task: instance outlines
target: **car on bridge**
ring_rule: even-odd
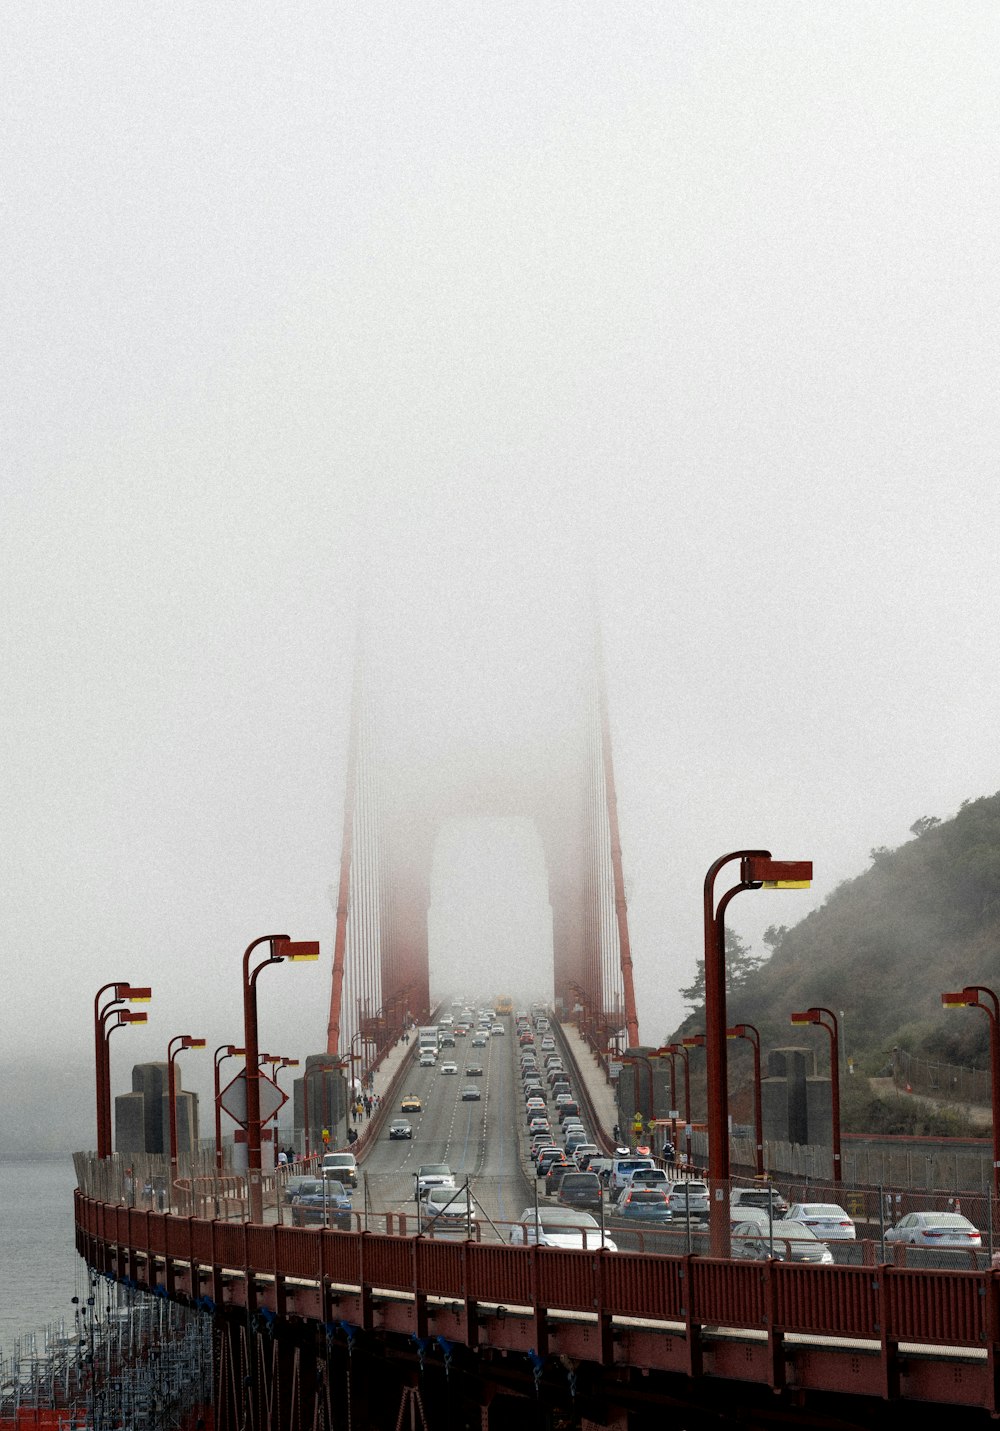
[[[458,1067],[456,1063],[452,1062],[443,1062],[439,1068],[440,1075],[457,1075],[458,1071]]]
[[[338,1180],[350,1187],[358,1187],[357,1161],[355,1155],[348,1152],[325,1153],[321,1167],[321,1177]]]
[[[666,1225],[674,1221],[666,1193],[659,1189],[625,1187],[611,1210],[611,1216],[619,1219]]]
[[[443,1187],[431,1188],[422,1201],[421,1212],[421,1231],[436,1236],[458,1233],[464,1236],[471,1222],[475,1222],[478,1217],[478,1206],[467,1188]]]
[[[434,1067],[436,1064],[436,1054],[432,1051],[428,1050],[424,1050],[420,1055],[418,1063],[420,1067]]]
[[[283,1199],[285,1203],[290,1204],[293,1198],[299,1191],[303,1184],[316,1180],[313,1175],[295,1175],[288,1178],[283,1185],[282,1189]]]
[[[540,1179],[546,1176],[553,1161],[566,1161],[564,1150],[560,1147],[553,1147],[547,1146],[539,1155],[536,1161],[536,1174]]]
[[[536,1167],[543,1156],[549,1154],[556,1157],[564,1151],[557,1145],[553,1143],[550,1135],[540,1133],[531,1136],[530,1156]]]
[[[563,1155],[561,1159],[554,1160],[550,1163],[545,1175],[545,1194],[550,1197],[558,1193],[563,1179],[567,1174],[577,1172],[575,1165]]]
[[[664,1190],[670,1181],[665,1171],[657,1167],[650,1168],[644,1167],[634,1171],[626,1184],[627,1188],[652,1187]]]
[[[929,1211],[918,1211],[907,1214],[894,1226],[885,1231],[885,1243],[897,1243],[919,1247],[942,1249],[977,1249],[982,1247],[982,1234],[970,1220],[961,1214]]]
[[[449,1165],[442,1163],[421,1164],[414,1175],[416,1180],[417,1197],[422,1200],[432,1188],[455,1188],[455,1179]]]
[[[816,1236],[825,1240],[850,1241],[856,1240],[856,1226],[846,1211],[841,1205],[826,1203],[795,1203],[790,1206],[785,1220],[795,1221],[810,1229]]]
[[[481,1101],[481,1092],[479,1088],[474,1086],[466,1086],[462,1091],[460,1097],[462,1101]]]
[[[772,1218],[780,1218],[787,1215],[790,1206],[777,1188],[771,1185],[749,1187],[733,1187],[730,1192],[730,1208],[761,1208],[766,1212],[770,1202]]]
[[[394,1119],[389,1123],[388,1135],[390,1140],[412,1139],[413,1133],[413,1128],[409,1121],[405,1119]]]
[[[709,1217],[709,1192],[707,1184],[703,1180],[689,1179],[681,1179],[667,1183],[664,1188],[674,1219],[707,1222]]]
[[[477,1064],[468,1064],[465,1070],[466,1076],[471,1077],[481,1077],[485,1074],[482,1066]]]
[[[412,1093],[407,1093],[402,1098],[400,1107],[402,1112],[422,1112],[422,1101],[420,1097]]]
[[[783,1261],[828,1264],[832,1264],[834,1259],[831,1249],[811,1228],[800,1222],[788,1218],[768,1223],[757,1220],[737,1223],[732,1227],[732,1255],[738,1259]]]
[[[298,1191],[291,1202],[291,1218],[293,1226],[301,1227],[311,1225],[334,1226],[342,1230],[350,1230],[352,1223],[352,1206],[351,1195],[342,1182],[332,1179],[309,1179]]]
[[[599,1180],[594,1174],[572,1170],[564,1174],[558,1193],[558,1201],[561,1205],[600,1209],[602,1202],[602,1193]]]
[[[602,1247],[608,1251],[617,1251],[617,1245],[602,1230],[598,1222],[590,1213],[577,1209],[558,1207],[529,1207],[523,1209],[509,1236],[511,1245],[534,1245],[561,1248],[577,1248],[598,1249]]]
[[[616,1198],[630,1179],[633,1173],[641,1168],[650,1169],[656,1166],[651,1157],[642,1157],[632,1154],[616,1157],[613,1161],[608,1181],[608,1186]]]
[[[478,1048],[483,1048],[487,1046],[487,1039],[480,1033],[478,1033],[471,1038],[471,1047]]]

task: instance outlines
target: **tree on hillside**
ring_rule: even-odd
[[[940,825],[942,821],[937,817],[929,816],[919,817],[909,828],[911,834],[919,838],[933,828]]]
[[[741,990],[764,961],[764,956],[756,952],[734,931],[726,929],[726,987],[728,995]],[[703,1009],[705,1004],[705,960],[700,960],[697,965],[696,976],[692,984],[680,991],[692,1014]]]

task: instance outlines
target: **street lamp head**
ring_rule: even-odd
[[[790,1016],[790,1024],[797,1026],[813,1025],[821,1023],[821,1011],[817,1008],[811,1008],[804,1011],[793,1012]]]
[[[181,1046],[186,1049],[191,1048],[206,1048],[206,1040],[203,1038],[194,1038],[190,1036],[183,1036],[183,1038]]]
[[[318,941],[301,941],[283,940],[276,943],[274,949],[274,958],[279,959],[285,959],[291,962],[297,962],[318,961],[320,952],[320,946]]]
[[[764,856],[750,856],[743,860],[743,878],[747,881],[770,889],[798,889],[810,887],[812,879],[812,861],[778,861]]]
[[[300,1066],[300,1059],[283,1058],[282,1063],[283,1067],[296,1067]]]
[[[700,1048],[706,1046],[706,1035],[702,1033],[684,1037],[682,1040],[683,1046],[687,1048]]]
[[[148,1020],[148,1014],[144,1011],[138,1011],[122,1010],[120,1013],[120,1024],[145,1024]]]
[[[968,987],[961,991],[942,993],[941,1000],[944,1007],[973,1007],[978,1006],[980,1002],[978,993],[975,989]]]
[[[129,1002],[149,1002],[153,994],[150,986],[137,987],[126,984],[127,985],[117,985],[115,991],[116,999],[125,1000]]]
[[[745,1037],[745,1025],[739,1024],[726,1030],[726,1037],[731,1040]]]

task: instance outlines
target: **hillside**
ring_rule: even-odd
[[[728,1002],[730,1024],[747,1020],[759,1028],[764,1049],[792,1042],[816,1042],[822,1069],[827,1065],[826,1037],[789,1026],[789,1012],[819,1004],[844,1013],[844,1052],[852,1056],[858,1075],[875,1075],[887,1068],[894,1046],[942,1063],[984,1068],[988,1060],[988,1019],[978,1011],[944,1010],[940,992],[976,982],[1000,989],[1000,793],[965,803],[953,820],[917,820],[912,840],[896,849],[873,849],[870,869],[837,887],[820,908],[792,928],[771,928],[765,937],[771,951],[766,958],[732,940],[734,972]],[[703,1003],[669,1038],[676,1038],[703,1028]],[[729,1045],[736,1082],[747,1052],[741,1045]],[[701,971],[688,993],[693,1004],[701,995]]]

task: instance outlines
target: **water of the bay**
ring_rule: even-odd
[[[46,1162],[0,1158],[0,1350],[9,1355],[15,1338],[63,1320],[72,1327],[74,1310],[72,1297],[87,1294],[84,1264],[74,1249],[73,1193],[76,1182],[72,1161],[68,1157]]]

